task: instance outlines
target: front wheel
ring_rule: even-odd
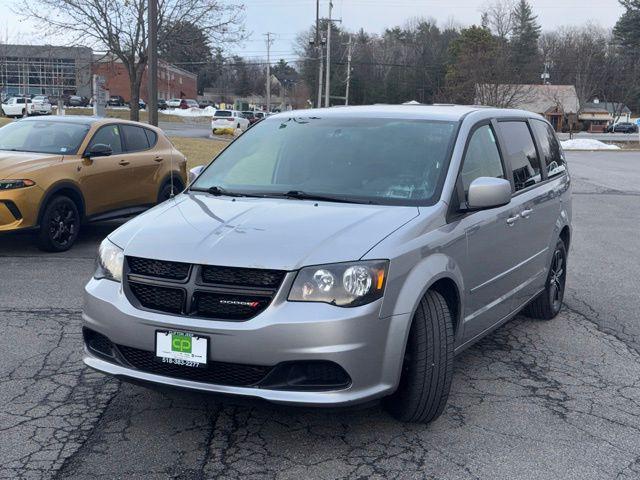
[[[454,340],[452,315],[444,297],[436,291],[429,291],[422,299],[415,314],[411,325],[404,358],[400,383],[396,392],[385,400],[386,409],[396,418],[405,422],[417,422],[428,423],[439,417],[444,410],[448,399],[453,372]]]
[[[548,320],[555,318],[560,311],[563,301],[566,279],[566,274],[567,256],[566,247],[563,241],[559,240],[555,248],[546,282],[544,291],[524,309],[524,314],[530,317]]]
[[[78,237],[80,226],[80,217],[78,209],[75,203],[69,198],[65,196],[58,196],[49,202],[45,208],[42,218],[40,229],[38,236],[38,245],[40,249],[50,252],[62,252],[67,250],[72,247]]]

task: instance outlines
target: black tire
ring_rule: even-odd
[[[53,252],[62,252],[67,250],[72,247],[78,236],[80,228],[80,215],[77,206],[69,197],[63,196],[57,196],[50,201],[46,206],[42,216],[39,234],[38,235],[38,247],[44,251]]]
[[[158,205],[159,204],[171,198],[172,196],[172,185],[170,181],[165,182],[159,191],[157,201]],[[173,189],[173,194],[176,195],[184,190],[181,183],[174,178]]]
[[[561,309],[564,295],[566,279],[567,252],[566,247],[563,241],[559,240],[553,253],[550,267],[545,286],[545,290],[524,309],[524,314],[532,318],[547,320],[555,318]]]
[[[417,422],[428,423],[439,417],[444,410],[448,399],[453,372],[454,340],[452,317],[448,306],[443,296],[436,291],[429,291],[422,299],[413,319],[408,338],[400,383],[396,392],[385,400],[385,407],[394,417],[403,422]]]

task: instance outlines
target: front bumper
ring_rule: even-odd
[[[37,226],[40,202],[44,193],[37,185],[31,187],[2,191],[0,193],[0,232],[4,232],[11,231],[33,227]]]
[[[269,308],[253,319],[242,322],[228,322],[182,317],[138,310],[131,305],[122,291],[121,285],[107,280],[92,279],[86,287],[83,326],[107,337],[114,344],[151,352],[155,350],[155,331],[164,329],[182,330],[209,337],[209,361],[245,365],[274,366],[287,362],[326,361],[333,362],[343,368],[351,378],[351,384],[343,389],[315,391],[222,385],[159,375],[100,357],[85,348],[84,363],[94,369],[117,376],[164,385],[208,392],[256,397],[278,403],[318,406],[334,406],[355,404],[379,398],[393,392],[398,383],[403,355],[405,335],[410,321],[410,315],[398,315],[386,318],[379,318],[381,300],[365,306],[349,309],[323,304],[286,302],[290,282],[285,282]]]

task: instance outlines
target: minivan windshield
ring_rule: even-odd
[[[29,152],[67,155],[76,154],[89,129],[89,125],[79,123],[61,122],[46,120],[17,121],[0,128],[0,150],[18,151]]]
[[[425,205],[435,203],[445,175],[457,130],[458,122],[407,119],[403,118],[319,117],[291,117],[282,116],[271,118],[257,124],[236,140],[211,163],[192,186],[192,190],[224,194],[295,198],[313,198],[340,201],[403,205]]]

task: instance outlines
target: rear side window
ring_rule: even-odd
[[[144,129],[150,148],[152,148],[156,145],[157,141],[157,136],[156,132],[153,131],[148,129]]]
[[[123,125],[122,128],[124,134],[126,147],[126,152],[132,152],[145,150],[149,149],[149,144],[146,133],[144,128],[135,126],[127,125]]]
[[[89,149],[97,144],[104,144],[111,147],[113,154],[117,154],[122,153],[122,142],[119,127],[116,125],[106,125],[108,126],[101,127],[93,137],[89,145]]]
[[[545,161],[548,177],[559,175],[566,171],[565,161],[562,154],[558,140],[552,128],[545,122],[538,120],[532,120],[531,124],[541,147],[541,153]]]
[[[505,152],[510,161],[514,179],[515,189],[517,191],[530,187],[541,181],[541,169],[534,142],[530,131],[526,122],[522,121],[510,121],[498,123],[505,145]]]
[[[477,178],[482,177],[487,177],[504,178],[505,176],[495,136],[492,129],[489,125],[484,125],[475,130],[468,145],[464,160],[461,177],[465,193],[465,197],[468,192],[470,184]]]

